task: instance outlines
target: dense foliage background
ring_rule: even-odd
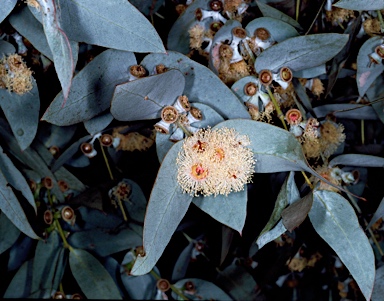
[[[383,95],[384,24],[382,19],[383,1],[342,0],[338,2],[310,0],[263,1],[229,0],[206,1],[148,0],[81,0],[4,0],[0,8],[0,148],[0,262],[2,274],[0,297],[6,298],[173,299],[257,300],[382,300],[384,271],[382,267],[384,196]],[[209,127],[213,129],[228,128],[248,137],[255,160],[254,175],[241,191],[205,196],[200,189],[194,196],[183,192],[178,181],[179,160],[184,141],[199,129]]]

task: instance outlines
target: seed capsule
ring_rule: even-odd
[[[214,11],[221,11],[223,9],[223,5],[221,1],[217,0],[211,0],[209,4],[210,8]]]
[[[113,141],[113,137],[109,134],[104,134],[100,137],[100,141],[102,145],[108,147],[112,145]]]
[[[53,182],[52,178],[48,177],[46,177],[42,179],[42,184],[45,188],[50,189],[54,188],[53,187]]]
[[[48,225],[52,224],[53,219],[53,215],[51,210],[46,210],[44,213],[43,218],[45,223]]]
[[[167,106],[163,108],[161,112],[161,117],[163,121],[170,124],[174,123],[177,119],[179,114],[178,113],[176,108],[172,106]]]
[[[258,38],[262,41],[266,41],[267,40],[271,37],[270,33],[267,29],[263,28],[257,28],[254,33],[254,36]]]
[[[290,68],[286,67],[282,67],[280,70],[280,76],[281,80],[285,81],[286,82],[290,82],[292,80],[293,76],[293,74]]]
[[[61,191],[64,192],[68,190],[69,188],[69,186],[66,181],[62,180],[59,180],[58,183],[58,185]]]
[[[196,121],[199,121],[203,119],[202,113],[199,109],[195,107],[191,107],[191,108],[190,112],[194,119],[196,119]]]
[[[244,87],[244,93],[249,96],[252,96],[256,94],[258,90],[258,89],[255,83],[251,82],[248,82]]]
[[[93,150],[93,145],[90,143],[84,142],[86,143],[82,143],[80,149],[81,147],[81,151],[85,154],[90,154]]]
[[[247,38],[246,37],[247,35],[245,30],[243,28],[239,27],[236,27],[232,29],[232,34],[237,37],[241,39]]]
[[[64,206],[61,210],[61,215],[64,221],[68,222],[72,224],[73,224],[76,216],[75,215],[74,210],[70,207],[68,206]]]
[[[130,74],[135,77],[138,78],[145,77],[147,73],[145,68],[143,66],[139,65],[134,65],[129,68],[129,70]]]
[[[273,75],[272,75],[271,71],[267,70],[262,70],[259,74],[259,79],[262,84],[266,86],[270,85],[271,84],[273,79]]]
[[[159,279],[156,284],[157,287],[160,291],[165,292],[169,290],[170,288],[170,284],[168,280],[164,279]]]

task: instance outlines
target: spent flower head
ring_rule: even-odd
[[[205,196],[222,194],[227,195],[233,191],[240,191],[244,189],[244,185],[250,182],[254,169],[255,162],[251,149],[247,147],[250,143],[249,138],[245,135],[241,135],[233,129],[224,128],[218,129],[211,129],[209,128],[200,130],[190,137],[186,138],[177,159],[178,171],[177,179],[183,191],[195,196],[201,194]]]

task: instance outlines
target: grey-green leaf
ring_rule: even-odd
[[[344,46],[348,40],[348,35],[332,33],[328,33],[324,34],[315,34],[290,38],[267,49],[261,53],[256,60],[255,65],[256,72],[266,69],[274,71],[278,71],[281,67],[286,66],[290,68],[294,71],[311,68],[322,64],[333,58]]]
[[[39,96],[39,92],[35,81],[33,78],[33,86],[32,90],[22,95],[19,95],[15,93],[11,93],[4,89],[0,89],[0,105],[11,127],[13,133],[19,144],[21,149],[24,150],[28,147],[33,140],[36,134],[39,120],[40,101]]]
[[[1,213],[0,214],[0,254],[1,254],[12,246],[16,241],[20,235],[20,231],[19,230],[9,219],[5,214]]]
[[[350,104],[329,104],[325,105],[319,106],[313,109],[318,119],[319,118],[324,117],[331,112],[336,118],[341,118],[361,120],[361,119],[368,120],[377,120],[378,118],[377,114],[376,114],[374,109],[370,105]]]
[[[46,37],[44,31],[43,26],[33,15],[28,7],[25,7],[20,10],[9,17],[9,21],[14,28],[24,37],[30,41],[33,46],[51,60],[53,61],[53,55],[50,48]]]
[[[12,190],[10,186],[3,173],[0,171],[0,209],[14,224],[21,231],[32,238],[38,239],[39,238],[33,230],[27,219],[27,218],[18,200]]]
[[[187,211],[192,200],[192,196],[183,192],[180,187],[177,181],[177,172],[176,159],[184,141],[180,141],[173,146],[165,157],[158,173],[157,178],[152,190],[151,195],[147,209],[145,220],[143,236],[143,244],[145,255],[137,257],[136,261],[131,271],[132,275],[142,275],[148,273],[153,268],[165,249],[177,227]]]
[[[329,162],[329,166],[332,167],[339,165],[355,166],[366,167],[384,167],[384,158],[376,156],[360,154],[344,154],[338,156],[334,158]]]
[[[213,283],[202,279],[192,278],[186,278],[188,279],[183,279],[176,282],[174,286],[182,290],[185,286],[185,283],[189,281],[193,283],[196,289],[195,295],[187,295],[189,299],[196,300],[218,300],[229,301],[233,299],[226,294],[223,290]],[[176,301],[178,296],[172,291],[172,295]]]
[[[16,51],[15,47],[10,43],[6,41],[2,40],[0,40],[0,53],[1,57],[5,54],[15,53]]]
[[[31,287],[32,272],[33,260],[25,261],[13,278],[2,298],[16,298],[20,299],[28,297],[30,293]]]
[[[361,11],[376,10],[380,10],[384,9],[384,1],[382,0],[341,0],[332,5],[337,7],[347,9]]]
[[[375,274],[375,260],[372,248],[366,235],[360,226],[355,212],[347,200],[337,193],[331,191],[321,190],[314,191],[314,199],[312,208],[309,213],[309,217],[316,231],[331,247],[336,253],[354,278],[366,299],[369,300],[373,289]]]
[[[256,243],[258,250],[260,249],[268,243],[274,240],[280,236],[287,231],[286,227],[284,225],[282,220],[280,220],[272,229],[260,235],[257,239]],[[249,255],[253,255],[255,254],[251,254]]]
[[[109,111],[105,113],[101,113],[103,114],[96,116],[89,120],[84,121],[84,126],[90,135],[94,135],[102,131],[112,122],[113,118]]]
[[[299,200],[295,202],[285,209],[283,210],[281,214],[283,223],[286,229],[291,232],[296,228],[304,221],[308,214],[312,206],[313,200],[312,193],[310,193],[305,196]]]
[[[3,2],[0,8],[0,23],[6,18],[13,9],[15,6],[17,2],[17,0],[4,0],[1,2]]]
[[[88,299],[114,299],[121,300],[122,298],[118,289],[112,278],[108,272],[96,258],[86,251],[78,249],[71,249],[69,256],[69,263],[72,273],[80,287],[82,291]]]
[[[222,195],[201,197],[195,197],[192,202],[202,210],[221,223],[235,230],[241,234],[244,226],[247,210],[247,191],[245,186],[245,189],[239,192],[232,192],[226,196]]]
[[[61,14],[60,5],[56,5],[56,3],[52,1],[37,0],[42,12],[42,21],[46,37],[53,56],[54,66],[60,82],[64,96],[64,100],[66,100],[70,90],[75,65],[74,58],[78,47],[77,43],[73,42],[71,43],[67,36],[65,31],[62,31],[61,16],[66,14]],[[72,50],[76,48],[76,52]]]
[[[278,172],[283,171],[310,170],[306,163],[306,161],[300,144],[294,136],[294,135],[283,129],[266,123],[250,120],[235,119],[222,122],[215,126],[214,128],[223,128],[221,127],[233,128],[242,135],[247,135],[249,138],[251,143],[249,147],[252,149],[256,161],[255,172],[262,173]]]
[[[136,52],[166,52],[161,39],[152,25],[134,6],[127,1],[123,0],[105,1],[84,0],[80,1],[76,0],[58,0],[58,4],[62,12],[61,16],[63,29],[67,34],[70,39],[80,42],[127,51]]]
[[[117,120],[128,121],[160,118],[160,113],[162,108],[167,105],[172,105],[176,100],[178,96],[182,95],[185,84],[185,80],[183,74],[177,70],[170,70],[166,72],[158,75],[146,77],[128,82],[117,86],[114,93],[111,105],[111,113]]]
[[[269,17],[277,19],[285,22],[298,29],[302,29],[301,25],[295,20],[291,18],[291,17],[272,7],[259,1],[256,1],[257,4],[264,17]]]
[[[21,173],[15,166],[8,156],[8,155],[4,153],[2,148],[0,146],[0,169],[3,174],[10,185],[21,192],[28,202],[34,209],[36,213],[36,204],[32,193],[29,185],[24,177]]]
[[[88,120],[109,108],[115,86],[127,81],[129,77],[128,72],[128,68],[132,65],[136,64],[136,60],[134,54],[129,52],[110,49],[103,52],[97,56],[74,77],[70,93],[64,107],[61,106],[64,100],[62,91],[57,95],[41,119],[54,124],[62,126],[69,125]]]
[[[188,97],[191,102],[197,102],[205,104],[211,107],[225,118],[239,118],[250,119],[250,116],[245,107],[225,84],[210,70],[206,67],[177,52],[170,51],[166,54],[150,54],[145,57],[141,63],[147,70],[153,70],[156,65],[163,64],[170,69],[177,69],[182,72],[185,78],[185,87],[183,93]]]
[[[376,64],[372,62],[369,56],[375,52],[375,47],[382,44],[382,37],[372,37],[365,42],[361,47],[358,54],[357,59],[357,68],[356,81],[360,96],[364,96],[364,95],[375,80],[384,70],[384,66],[382,63]]]

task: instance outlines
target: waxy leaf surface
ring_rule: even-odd
[[[2,3],[2,5],[0,7],[0,23],[6,18],[13,9],[15,6],[17,2],[17,0],[3,0]]]
[[[295,20],[289,16],[274,8],[262,2],[258,1],[256,1],[257,4],[264,17],[270,17],[285,22],[298,29],[302,29],[301,25]]]
[[[380,10],[384,9],[384,0],[341,0],[332,5],[337,7],[346,9],[362,11],[375,10]]]
[[[376,156],[360,154],[344,154],[338,156],[334,158],[329,162],[329,166],[332,167],[339,165],[355,166],[366,167],[384,167],[384,158]]]

